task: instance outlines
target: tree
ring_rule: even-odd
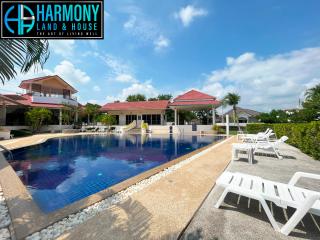
[[[126,100],[126,101],[130,102],[141,101],[146,101],[146,99],[145,95],[141,94],[136,94],[132,95],[129,95]]]
[[[26,121],[31,127],[33,132],[38,132],[44,124],[46,122],[50,121],[52,117],[52,112],[49,110],[45,108],[33,108],[31,109],[25,113]]]
[[[105,125],[109,127],[112,125],[116,124],[116,119],[113,115],[106,114],[102,115],[99,119],[99,123],[100,122]]]
[[[87,103],[84,110],[87,115],[87,122],[90,123],[90,118],[95,119],[96,117],[99,113],[101,106],[97,104],[95,104]]]
[[[229,93],[224,97],[224,101],[225,101],[227,105],[232,106],[233,112],[233,121],[235,125],[235,121],[237,121],[238,129],[240,130],[239,122],[238,119],[237,115],[236,108],[239,103],[241,98],[240,95],[239,95],[235,93]]]
[[[257,117],[261,122],[266,123],[285,123],[290,122],[289,117],[290,114],[282,110],[277,110],[273,109],[270,113],[262,113],[258,116]]]
[[[40,66],[42,69],[44,64],[47,60],[49,56],[49,44],[47,40],[35,39],[30,39],[26,40],[20,39],[16,39],[12,40],[0,40],[0,81],[4,84],[6,80],[9,80],[13,78],[17,75],[17,71],[24,73],[28,72],[32,67],[36,67]]]
[[[66,104],[65,103],[62,109],[62,120],[63,124],[67,124],[68,125],[72,123],[75,123],[76,120],[75,119],[76,114],[78,111],[78,107]]]
[[[153,97],[148,99],[148,101],[152,101],[165,100],[169,100],[173,97],[172,96],[171,94],[162,94],[158,95],[158,97]]]
[[[172,96],[171,94],[161,94],[159,95],[158,96],[158,100],[169,100],[173,97]]]
[[[194,113],[200,121],[202,125],[203,124],[208,124],[210,120],[211,118],[212,120],[212,110],[207,109],[203,109],[201,110],[193,111]],[[215,112],[214,114],[216,114]]]
[[[303,114],[305,118],[305,121],[309,121],[320,120],[320,84],[319,84],[314,87],[307,90],[305,94],[305,100],[302,105],[303,107],[301,114]]]

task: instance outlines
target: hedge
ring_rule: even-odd
[[[271,128],[276,134],[278,138],[282,136],[288,136],[289,138],[287,142],[288,143],[298,148],[303,152],[311,156],[316,160],[320,160],[320,122],[311,122],[309,123],[290,123],[268,124],[261,123],[253,124],[248,124],[247,129],[248,133],[253,133],[264,132],[267,128]]]

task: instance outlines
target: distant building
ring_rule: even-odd
[[[139,127],[142,121],[151,125],[166,125],[167,122],[166,117],[166,110],[171,109],[174,111],[174,121],[175,125],[179,125],[179,111],[183,110],[188,111],[193,111],[206,109],[212,111],[213,111],[220,106],[220,102],[215,97],[195,90],[191,90],[178,96],[171,101],[167,100],[149,101],[125,102],[118,102],[120,101],[105,104],[101,109],[101,111],[115,116],[117,121],[117,125],[125,125],[129,124],[134,121],[136,121]],[[215,124],[215,115],[213,115],[212,123]]]
[[[56,75],[53,76],[46,76],[22,81],[19,86],[20,88],[25,90],[25,94],[0,94],[0,126],[14,126],[25,125],[25,112],[29,110],[27,109],[40,107],[50,109],[53,113],[52,124],[62,125],[62,110],[65,105],[78,106],[77,99],[73,95],[78,91],[60,77]]]
[[[257,117],[257,116],[261,114],[260,112],[254,110],[242,108],[240,107],[236,107],[236,110],[239,121],[239,123],[251,123],[258,122]],[[233,122],[233,110],[231,109],[223,115],[224,117],[228,114],[230,118],[230,122]]]

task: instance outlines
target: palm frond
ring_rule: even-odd
[[[40,66],[42,69],[44,64],[47,60],[50,54],[49,49],[49,44],[47,40],[32,39],[28,40],[14,39],[16,40],[0,40],[0,81],[4,84],[6,80],[9,80],[13,78],[17,75],[17,71],[24,73],[28,72],[32,67],[36,67]]]

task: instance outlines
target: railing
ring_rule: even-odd
[[[7,148],[0,144],[0,149],[2,149],[7,152],[9,153],[9,154],[10,159],[8,160],[13,160],[13,155],[11,151],[12,150],[7,149]]]
[[[72,105],[76,106],[78,104],[76,100],[71,99],[67,98],[65,98],[62,96],[57,97],[49,96],[41,96],[33,95],[32,98],[32,102],[39,103],[59,104],[65,104]]]

